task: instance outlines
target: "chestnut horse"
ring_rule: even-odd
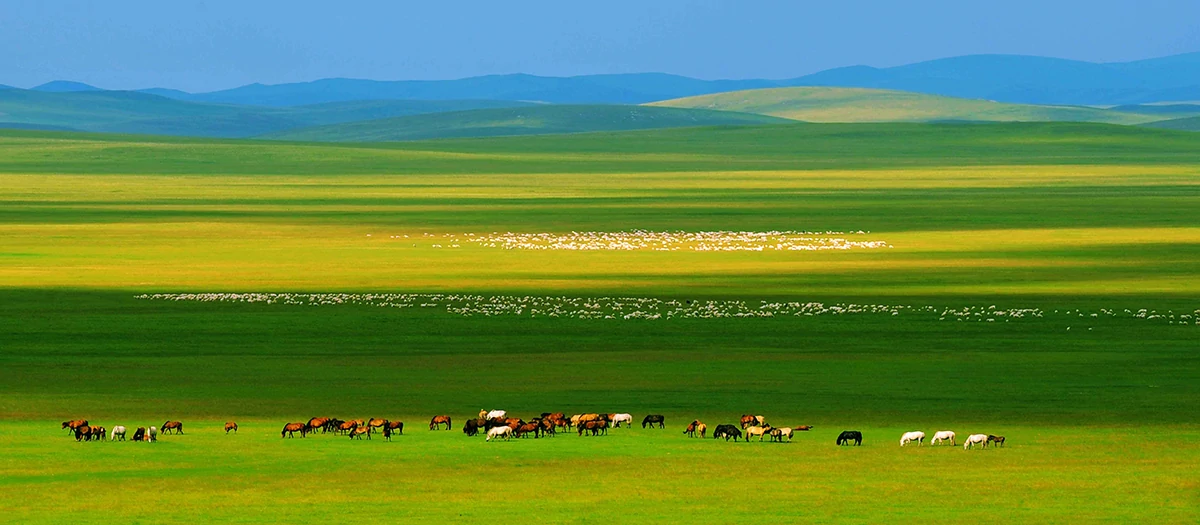
[[[365,426],[360,426],[351,431],[350,435],[350,439],[362,439],[362,435],[366,435],[368,440],[370,439],[370,428]]]
[[[238,429],[237,423],[232,421],[225,423],[224,430],[227,435],[232,430],[235,434]]]
[[[162,425],[160,429],[163,434],[168,434],[172,430],[179,434],[183,434],[182,422],[178,421],[167,421]]]
[[[62,429],[67,429],[72,433],[79,427],[88,425],[88,421],[84,419],[79,420],[75,420],[62,422]]]
[[[302,439],[308,431],[308,428],[305,423],[294,422],[285,424],[281,432],[281,438],[286,437],[294,437],[294,432],[300,432]]]
[[[450,416],[446,415],[439,415],[432,418],[429,425],[429,430],[440,430],[440,425],[444,423],[447,430],[451,430],[451,420]]]

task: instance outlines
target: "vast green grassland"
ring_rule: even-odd
[[[0,384],[0,514],[18,522],[278,521],[323,518],[432,519],[519,517],[547,522],[684,521],[1195,522],[1200,510],[1195,473],[1200,457],[1200,134],[1093,124],[797,125],[381,144],[266,143],[37,132],[0,132],[0,365],[6,372]],[[143,292],[399,292],[562,297],[641,297],[680,301],[780,301],[904,305],[899,312],[759,318],[584,319],[533,314],[463,315],[445,307],[392,308],[357,304],[300,305],[141,299]],[[816,231],[886,242],[891,248],[760,252],[510,250],[459,241],[467,234],[637,231]],[[602,438],[570,436],[491,443],[461,435],[460,422],[483,408],[503,408],[524,418],[546,411],[662,413],[667,429],[619,429]],[[816,425],[787,445],[687,439],[680,432],[695,417],[715,426],[752,411],[779,425]],[[280,440],[280,426],[317,415],[403,419],[407,432],[391,442],[326,436]],[[80,416],[105,425],[146,426],[180,418],[188,433],[151,443],[75,443],[58,424]],[[900,433],[918,429],[1006,435],[1004,449],[899,448]],[[1022,318],[944,314],[968,306],[1039,310]],[[844,428],[864,431],[862,448],[835,448],[833,440]],[[425,430],[430,416],[445,413],[456,419],[453,432]],[[239,435],[222,435],[227,419],[241,423]]]

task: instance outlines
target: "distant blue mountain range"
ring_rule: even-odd
[[[253,84],[232,89],[205,93],[193,93],[161,88],[146,89],[142,92],[185,101],[282,107],[363,100],[484,100],[528,101],[564,104],[636,104],[689,96],[748,89],[799,86],[828,86],[878,88],[1016,103],[1082,105],[1117,105],[1169,101],[1200,101],[1200,52],[1131,62],[1103,64],[1061,59],[1011,55],[973,55],[929,61],[889,68],[858,66],[833,69],[797,78],[782,80],[701,80],[675,75],[656,73],[545,77],[522,74],[480,76],[455,80],[415,81],[381,81],[338,78],[276,85]],[[55,81],[33,89],[53,92],[98,90],[77,82]]]

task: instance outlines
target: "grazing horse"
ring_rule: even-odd
[[[507,412],[504,410],[492,410],[481,416],[487,419],[503,418],[507,418]]]
[[[968,450],[974,447],[976,444],[980,445],[984,448],[986,448],[988,441],[988,435],[984,434],[974,434],[968,436],[964,444],[964,450]]]
[[[860,446],[863,438],[861,431],[843,431],[838,437],[836,443],[838,445],[849,445],[851,441],[854,441],[855,446]]]
[[[377,428],[381,429],[387,422],[387,420],[380,418],[370,418],[366,424],[368,431],[372,431]]]
[[[92,427],[85,425],[75,427],[74,432],[75,438],[77,442],[82,441],[90,441],[91,437]]]
[[[237,423],[231,421],[226,423],[225,422],[224,430],[227,435],[231,431],[237,434],[238,427]]]
[[[988,435],[987,442],[991,443],[995,443],[995,446],[1003,447],[1005,443],[1005,436],[1000,436]]]
[[[912,432],[908,432],[902,435],[900,439],[900,446],[902,447],[909,443],[914,441],[918,442],[918,446],[922,445],[926,435],[923,431],[914,431]]]
[[[485,442],[490,440],[495,437],[502,437],[507,441],[512,435],[513,431],[511,427],[505,426],[499,426],[488,430],[485,438]]]
[[[146,427],[138,427],[135,431],[134,435],[132,440],[136,442],[138,441],[142,441],[146,440]]]
[[[156,442],[158,434],[158,430],[155,426],[150,426],[147,433],[148,441],[152,442]]]
[[[696,428],[696,432],[699,434],[700,438],[705,438],[707,430],[707,425],[702,422],[699,422]]]
[[[281,432],[281,438],[286,437],[294,437],[294,432],[300,432],[303,439],[308,431],[308,427],[305,423],[295,422],[285,424]]]
[[[329,431],[329,426],[328,424],[331,420],[331,418],[323,417],[313,417],[307,422],[307,426],[314,431],[317,429],[321,429],[323,433]]]
[[[84,419],[68,421],[62,422],[62,429],[66,429],[73,433],[79,427],[88,425],[88,421]]]
[[[626,413],[620,413],[612,415],[614,416],[611,419],[613,426],[619,428],[622,422],[630,426],[631,426],[633,421],[633,415]]]
[[[463,433],[469,436],[474,436],[478,434],[480,425],[478,419],[468,419],[463,426]]]
[[[446,415],[439,415],[432,418],[429,425],[429,430],[440,430],[440,425],[444,423],[447,430],[451,429],[451,420],[450,416]]]
[[[359,426],[357,421],[342,421],[335,429],[336,432],[344,434],[348,433],[352,431]]]
[[[778,428],[772,428],[769,434],[773,441],[783,442],[783,438],[786,437],[789,442],[792,440],[793,434],[793,428],[789,427],[782,427]]]
[[[658,424],[659,428],[665,428],[665,416],[656,414],[646,415],[642,422],[642,426],[644,429],[648,426],[653,427],[654,424]]]
[[[115,442],[118,438],[122,441],[125,441],[126,435],[126,427],[118,425],[113,427],[110,439]]]
[[[749,442],[750,438],[756,435],[760,438],[760,442],[767,433],[773,428],[768,425],[760,426],[755,425],[745,428],[745,434],[746,442]]]
[[[162,425],[161,430],[164,435],[172,432],[169,432],[173,430],[179,434],[183,434],[182,422],[177,421],[167,421]]]
[[[350,432],[349,438],[352,440],[357,438],[361,440],[363,435],[366,435],[369,441],[371,437],[370,427],[364,426],[359,426]]]
[[[398,435],[403,435],[404,422],[400,421],[385,421],[384,429],[389,431]]]
[[[535,439],[539,437],[540,423],[527,423],[520,426],[515,430],[514,437],[524,437],[528,434],[532,433],[534,435]]]
[[[742,433],[736,426],[727,424],[722,424],[717,426],[714,432],[714,440],[723,436],[727,442],[731,438],[736,442],[741,437]]]
[[[931,445],[936,445],[940,443],[944,443],[946,440],[950,441],[952,446],[956,446],[956,440],[955,442],[956,434],[952,431],[937,431],[931,440]]]

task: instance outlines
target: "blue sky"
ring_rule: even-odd
[[[552,75],[661,71],[703,78],[787,78],[844,65],[892,66],[940,57],[981,53],[1026,54],[1108,62],[1200,51],[1200,0],[1083,1],[1065,0],[978,2],[972,0],[846,1],[712,0],[498,1],[302,0],[0,0],[0,84],[28,87],[54,79],[78,80],[113,89],[171,87],[194,91],[216,90],[254,82],[279,83],[338,77],[382,79],[439,79],[513,72]]]

